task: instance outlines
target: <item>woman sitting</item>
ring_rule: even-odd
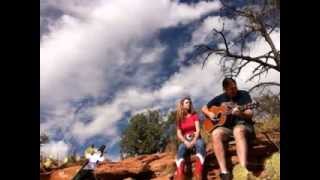
[[[184,157],[187,150],[195,147],[196,152],[196,156],[195,173],[196,180],[202,180],[202,172],[205,154],[205,150],[204,143],[200,136],[200,128],[199,119],[197,114],[194,110],[190,96],[185,98],[181,99],[177,105],[176,113],[177,129],[177,137],[181,142],[178,149],[176,162],[177,168],[176,177],[180,180],[184,179],[184,172],[185,162]]]

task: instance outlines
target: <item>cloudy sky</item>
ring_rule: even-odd
[[[106,144],[108,148],[107,157],[115,160],[119,159],[119,147],[118,143],[121,130],[126,126],[130,115],[151,108],[169,110],[175,107],[176,101],[182,96],[187,94],[191,96],[198,108],[215,95],[221,93],[221,82],[222,74],[216,56],[211,56],[209,62],[203,70],[200,61],[187,61],[186,55],[192,51],[194,45],[209,41],[207,36],[213,27],[221,28],[224,21],[229,39],[235,38],[240,32],[245,20],[240,18],[232,19],[220,16],[221,5],[219,1],[183,1],[161,0],[154,1],[146,0],[50,0],[40,0],[41,5],[40,24],[40,93],[41,98],[40,131],[46,132],[53,141],[41,150],[53,153],[59,151],[60,155],[77,150],[80,154],[82,149],[92,143],[99,145]],[[246,53],[255,56],[267,51],[268,47],[262,39],[254,39],[247,47]],[[242,73],[237,80],[241,89],[247,89],[256,82],[245,82],[250,71],[250,67]],[[280,50],[280,29],[276,29],[271,35],[276,45]],[[278,72],[271,72],[264,80],[280,81]]]

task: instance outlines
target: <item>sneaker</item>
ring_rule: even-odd
[[[221,173],[220,176],[221,180],[231,180],[231,174],[229,173]]]

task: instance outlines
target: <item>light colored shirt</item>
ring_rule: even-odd
[[[103,161],[104,160],[104,156],[103,155],[102,157],[100,152],[97,152],[92,155],[88,155],[89,162],[84,168],[84,169],[88,169],[93,170],[97,167],[96,166],[98,163]]]

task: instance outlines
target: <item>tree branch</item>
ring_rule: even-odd
[[[222,31],[219,31],[215,29],[213,29],[214,31],[220,35],[223,39],[224,44],[226,49],[225,50],[225,57],[229,57],[237,59],[243,59],[249,61],[258,63],[263,65],[264,66],[274,69],[280,72],[280,67],[267,63],[258,58],[254,58],[249,56],[245,56],[233,54],[230,52],[227,41],[225,37],[225,36]],[[267,57],[265,54],[263,57],[267,58]],[[269,53],[268,51],[267,55]],[[269,56],[270,58],[270,55]]]
[[[223,39],[225,46],[227,54],[228,52],[229,54],[229,49],[227,41],[225,37],[225,36],[222,31],[219,31],[214,28],[213,30],[217,33],[220,34]]]
[[[221,56],[220,61],[223,71],[230,73],[236,76],[238,76],[245,66],[251,62],[259,64],[255,68],[252,73],[253,75],[248,79],[251,80],[259,75],[259,80],[260,82],[260,77],[264,72],[267,76],[269,70],[273,69],[280,72],[280,50],[276,49],[275,45],[270,36],[270,33],[276,28],[278,24],[271,21],[265,22],[262,20],[267,20],[266,18],[273,15],[273,13],[277,13],[273,7],[267,7],[267,4],[264,4],[263,8],[258,10],[254,9],[250,9],[250,7],[239,10],[237,8],[229,6],[225,2],[221,2],[225,10],[231,10],[232,15],[236,15],[241,16],[247,19],[248,21],[245,26],[249,27],[249,29],[247,28],[241,33],[239,37],[228,42],[227,37],[224,31],[224,23],[221,31],[213,28],[210,33],[215,33],[213,37],[217,35],[221,37],[220,41],[224,42],[224,46],[221,50],[216,47],[211,47],[203,44],[195,47],[197,52],[198,50],[200,58],[204,58],[202,65],[202,70],[207,62],[210,55],[216,54]],[[271,49],[270,51],[264,54],[259,56],[253,57],[249,55],[244,55],[243,51],[248,39],[250,42],[250,35],[253,34],[258,36],[262,36]],[[240,45],[238,44],[241,43],[240,52],[231,52],[234,46]],[[270,59],[274,60],[269,62]]]
[[[276,70],[280,72],[280,67],[264,62],[260,59],[256,58],[253,58],[249,56],[242,56],[229,53],[227,53],[226,56],[231,57],[233,57],[237,59],[243,59],[249,61],[258,63],[266,67],[268,67]]]
[[[259,17],[256,21],[258,22],[261,28],[260,29],[261,34],[264,38],[271,48],[275,57],[275,59],[274,59],[277,65],[280,69],[280,57],[278,53],[278,51],[275,46],[271,38],[269,33],[268,33],[266,28],[264,24]]]
[[[247,81],[250,81],[256,77],[259,76],[259,81],[260,79],[260,77],[263,73],[268,72],[269,68],[265,67],[262,66],[262,70],[261,68],[260,71],[257,73],[252,75]]]
[[[253,90],[262,86],[279,86],[280,88],[280,83],[276,82],[261,82],[263,83],[259,83],[249,89],[249,92],[253,91]]]
[[[236,74],[237,77],[240,73],[243,67],[245,67],[249,62],[250,64],[250,61],[246,61],[243,65],[239,65],[241,66],[237,68],[238,70]]]
[[[275,57],[274,60],[277,65],[279,68],[280,70],[280,56],[270,36],[270,33],[277,27],[277,23],[273,28],[272,27],[270,32],[267,32],[267,28],[265,24],[262,20],[262,16],[263,17],[269,14],[270,11],[272,11],[272,9],[265,10],[266,6],[265,4],[263,7],[263,9],[259,15],[257,12],[255,16],[255,13],[249,10],[247,11],[242,11],[238,10],[234,7],[229,6],[222,2],[221,2],[223,6],[239,15],[247,18],[252,22],[253,26],[250,27],[254,30],[252,31],[257,31],[261,33],[261,34],[264,38],[271,48]],[[254,26],[255,25],[259,26],[258,27],[258,28]]]

